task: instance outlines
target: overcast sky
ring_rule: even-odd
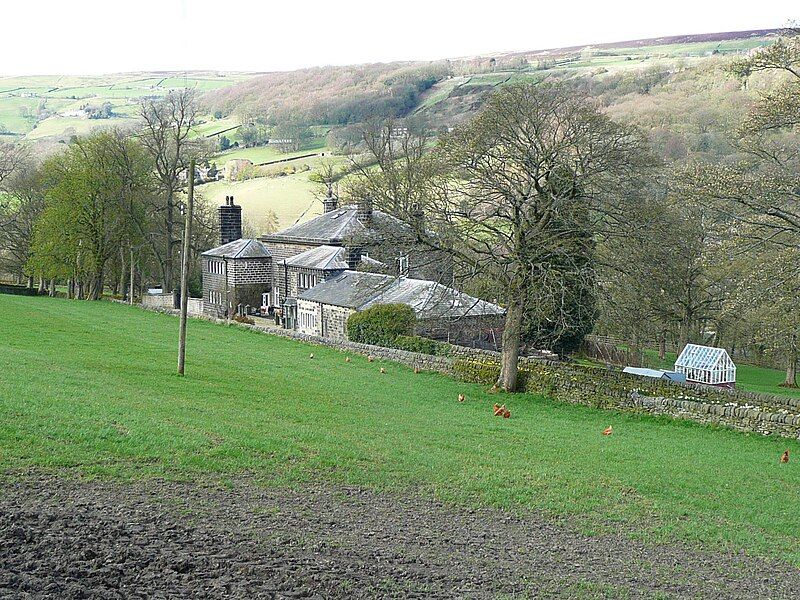
[[[289,1],[285,0],[136,0],[119,4],[105,0],[3,0],[0,10],[0,75],[41,74],[94,74],[147,70],[187,70],[200,69],[254,71],[286,70],[319,65],[445,58],[505,51],[518,51],[692,33],[703,33],[779,27],[800,16],[797,0],[735,0],[603,1],[419,0],[386,1],[370,0]]]

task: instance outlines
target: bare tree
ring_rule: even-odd
[[[159,231],[147,237],[149,246],[156,260],[161,273],[163,289],[167,291],[173,289],[175,282],[175,258],[180,239],[180,215],[178,210],[179,194],[185,183],[190,158],[199,159],[202,153],[203,143],[190,139],[191,128],[196,124],[198,111],[195,91],[190,88],[171,92],[162,98],[145,100],[140,107],[140,116],[143,122],[143,128],[139,135],[139,139],[152,159],[159,184],[159,194],[152,208],[153,215],[160,223]]]
[[[574,95],[561,86],[510,85],[493,95],[476,119],[446,135],[428,157],[426,140],[406,141],[389,128],[367,143],[381,167],[373,175],[366,171],[367,188],[391,213],[414,224],[413,212],[425,211],[425,226],[416,228],[420,240],[451,253],[463,275],[476,275],[493,280],[507,310],[503,335],[501,369],[498,386],[513,392],[517,384],[518,357],[524,334],[524,319],[539,319],[548,313],[530,315],[541,307],[551,310],[553,303],[543,298],[564,297],[564,283],[569,276],[580,280],[591,266],[591,239],[600,220],[611,218],[608,201],[627,185],[635,185],[647,160],[646,144],[637,130],[615,124],[586,99]]]

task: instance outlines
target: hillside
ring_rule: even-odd
[[[508,82],[582,77],[598,81],[653,69],[671,70],[696,65],[709,57],[745,53],[753,48],[769,44],[777,30],[748,31],[681,36],[483,56],[451,59],[428,63],[398,63],[316,68],[286,73],[270,73],[205,95],[209,110],[273,119],[289,113],[299,113],[313,123],[340,125],[357,122],[369,115],[422,116],[435,125],[446,125],[462,119],[479,107],[484,96],[497,86]]]
[[[494,419],[490,406],[499,399],[483,387],[381,361],[371,363],[356,354],[348,364],[340,351],[201,321],[189,323],[186,379],[174,375],[177,318],[108,302],[95,303],[0,295],[0,390],[0,452],[7,470],[65,469],[78,474],[136,480],[157,477],[228,481],[248,473],[267,486],[316,481],[404,493],[416,489],[463,507],[522,509],[576,520],[595,533],[614,531],[665,542],[683,541],[710,550],[737,550],[800,563],[800,525],[787,507],[797,506],[800,474],[794,463],[779,465],[777,458],[785,448],[798,449],[796,441],[744,434],[665,419],[573,406],[525,393],[501,398],[512,410],[511,419]],[[28,327],[20,328],[12,315],[25,314]],[[612,422],[616,435],[606,438],[599,433]]]

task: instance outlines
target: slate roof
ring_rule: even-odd
[[[202,256],[237,259],[238,258],[264,258],[271,257],[271,254],[264,244],[258,240],[252,239],[240,239],[203,252]]]
[[[397,303],[407,304],[413,308],[419,319],[443,318],[455,318],[469,316],[502,315],[506,311],[499,306],[473,297],[433,281],[398,277],[387,275],[352,271],[348,270],[336,277],[321,283],[300,295],[299,299],[312,301],[359,310],[378,304]]]
[[[348,238],[356,234],[369,230],[357,217],[358,210],[355,205],[348,205],[323,214],[304,222],[293,225],[276,233],[265,235],[261,239],[265,241],[278,242],[306,242],[326,244],[340,244]],[[384,224],[391,224],[398,226],[400,221],[382,211],[372,210],[372,217],[375,226],[379,227]]]
[[[286,259],[285,264],[289,266],[321,270],[344,270],[348,268],[347,255],[347,250],[342,247],[323,245],[311,249]]]

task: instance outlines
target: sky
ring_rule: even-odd
[[[136,0],[122,3],[105,0],[39,0],[35,2],[3,0],[0,6],[0,75],[89,75],[136,71],[170,70],[276,71],[333,64],[337,65],[404,60],[430,60],[511,51],[519,51],[674,35],[782,27],[800,16],[797,0],[735,0],[603,1],[419,0],[397,2],[353,0],[306,1],[244,0]]]

